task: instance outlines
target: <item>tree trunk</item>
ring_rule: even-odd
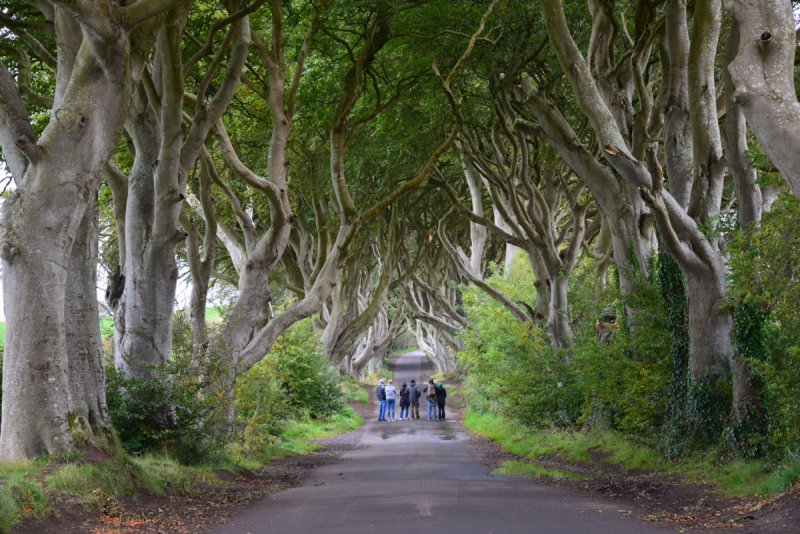
[[[747,125],[740,105],[734,100],[735,88],[729,71],[731,62],[735,60],[740,44],[739,23],[735,18],[732,22],[726,47],[726,65],[724,76],[727,107],[724,132],[725,154],[737,192],[739,228],[743,230],[749,230],[760,224],[762,213],[762,197],[760,187],[756,184],[757,172],[747,161]],[[732,406],[732,416],[735,422],[743,421],[748,414],[748,409],[757,411],[760,404],[759,389],[748,365],[742,358],[745,351],[743,345],[747,343],[757,343],[758,336],[750,336],[749,328],[763,328],[763,324],[756,321],[754,325],[735,325],[736,329],[747,328],[747,330],[733,333],[737,339],[734,345],[731,364],[733,401]],[[744,307],[739,313],[752,311],[748,302],[740,302],[737,306]],[[756,339],[742,339],[752,337]]]
[[[555,347],[566,348],[570,345],[569,337],[571,331],[568,319],[568,277],[563,276],[551,281],[550,309],[548,314],[547,329]]]
[[[169,359],[171,347],[173,305],[178,273],[173,247],[165,247],[162,236],[154,235],[153,225],[156,214],[155,168],[158,163],[161,139],[160,130],[152,110],[150,106],[142,112],[136,114],[129,120],[127,128],[136,149],[133,166],[129,175],[125,226],[126,262],[124,266],[125,287],[115,312],[114,350],[116,367],[126,376],[150,376],[152,372],[148,367],[161,365]]]
[[[690,374],[693,381],[713,375],[724,376],[727,372],[732,352],[730,333],[732,326],[732,319],[729,309],[721,307],[724,303],[727,287],[724,267],[712,273],[708,270],[697,272],[682,268],[688,297],[690,340]]]
[[[70,181],[26,198],[17,190],[3,203],[4,239],[0,251],[3,261],[3,292],[6,320],[3,374],[2,432],[0,436],[0,456],[7,460],[31,458],[47,453],[56,454],[69,451],[72,446],[68,419],[69,395],[69,360],[66,347],[65,312],[66,307],[65,286],[73,239],[83,218],[89,192]],[[61,166],[52,160],[34,167],[41,172],[55,176]],[[30,170],[27,179],[33,181]]]
[[[99,323],[99,316],[96,291],[97,283],[98,239],[98,212],[95,192],[94,200],[90,202],[74,242],[69,262],[65,299],[66,348],[68,357],[69,377],[69,399],[68,418],[73,435],[81,434],[92,441],[108,439],[109,425],[105,391],[105,375],[102,340]]]
[[[725,9],[733,12],[738,23],[738,52],[728,68],[735,90],[732,98],[741,108],[753,132],[769,157],[790,185],[795,196],[800,200],[800,107],[795,90],[794,71],[796,36],[792,4],[778,0],[729,0],[725,2]]]

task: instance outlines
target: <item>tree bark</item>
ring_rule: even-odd
[[[797,100],[794,81],[794,67],[796,36],[792,4],[777,0],[726,0],[725,9],[733,12],[738,23],[738,52],[728,68],[735,91],[732,98],[740,107],[753,132],[769,157],[790,185],[794,195],[800,200],[800,104]]]
[[[631,294],[634,290],[632,269],[637,269],[645,274],[655,246],[652,214],[641,198],[637,187],[600,162],[585,148],[561,113],[549,103],[544,94],[524,78],[518,97],[536,117],[539,125],[533,125],[588,188],[603,212],[611,230],[614,260],[620,277],[620,290],[623,295]],[[631,264],[632,257],[636,259],[636,264]]]
[[[16,140],[29,163],[17,190],[4,202],[0,216],[0,255],[3,261],[5,307],[7,324],[3,380],[3,414],[0,435],[0,457],[10,460],[33,457],[45,453],[68,452],[72,447],[69,424],[69,360],[65,335],[66,285],[72,248],[111,152],[115,147],[132,101],[132,95],[151,47],[155,29],[148,16],[132,6],[111,10],[83,11],[83,4],[55,8],[59,17],[74,17],[82,26],[82,39],[73,68],[68,58],[61,58],[54,107],[50,121],[38,142],[29,138]],[[175,2],[164,2],[154,14],[171,8]],[[8,87],[2,86],[3,100],[8,102]],[[0,143],[5,143],[9,136],[0,136]],[[4,154],[12,149],[3,145]]]
[[[99,232],[98,211],[95,192],[94,200],[90,202],[73,244],[68,271],[65,298],[65,324],[69,374],[69,399],[68,418],[72,435],[82,435],[89,440],[107,443],[110,438],[109,431],[108,408],[106,403],[104,358],[96,291],[97,285],[98,241]]]
[[[719,6],[712,0],[703,0],[696,5],[694,33],[690,46],[688,79],[690,111],[698,110],[692,117],[693,151],[693,182],[688,212],[660,185],[663,178],[652,147],[648,151],[648,167],[632,154],[589,74],[588,66],[571,36],[560,0],[543,0],[543,13],[551,44],[572,87],[579,107],[589,119],[608,160],[630,185],[638,188],[643,198],[652,208],[665,248],[680,266],[687,284],[698,292],[689,302],[692,325],[691,369],[694,378],[710,373],[722,373],[723,367],[716,364],[719,357],[730,358],[730,313],[719,306],[723,303],[713,299],[725,296],[725,263],[716,243],[710,243],[697,226],[713,220],[719,212],[724,171],[716,112],[716,94],[714,88],[714,58],[720,23]],[[679,43],[672,42],[669,46],[676,47]]]

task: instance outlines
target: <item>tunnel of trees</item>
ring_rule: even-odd
[[[8,0],[0,10],[0,144],[3,166],[0,249],[5,320],[0,458],[10,460],[70,452],[81,440],[99,444],[139,439],[123,419],[122,402],[141,403],[144,392],[169,392],[148,405],[152,431],[181,427],[200,443],[245,432],[271,392],[258,377],[271,373],[290,391],[295,374],[366,377],[380,369],[396,339],[412,339],[442,375],[465,377],[470,409],[501,414],[531,428],[614,428],[648,443],[670,459],[706,447],[734,457],[778,457],[800,439],[800,232],[800,108],[795,87],[797,39],[794,4],[772,0],[590,0],[586,3],[555,0]],[[321,388],[312,410],[323,416],[336,393]]]

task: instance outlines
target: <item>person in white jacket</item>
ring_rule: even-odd
[[[396,388],[393,384],[393,380],[389,378],[388,384],[385,389],[386,398],[387,404],[386,414],[385,415],[386,419],[393,422],[395,419],[395,409],[397,394]]]

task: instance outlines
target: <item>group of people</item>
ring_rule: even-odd
[[[431,378],[421,391],[415,380],[411,380],[408,386],[404,381],[399,392],[390,378],[387,385],[385,379],[381,379],[377,389],[377,398],[379,402],[378,421],[395,421],[395,407],[399,395],[400,416],[399,420],[420,420],[419,408],[420,400],[423,396],[427,399],[428,409],[428,420],[445,420],[445,401],[447,392],[442,382],[435,384]]]

